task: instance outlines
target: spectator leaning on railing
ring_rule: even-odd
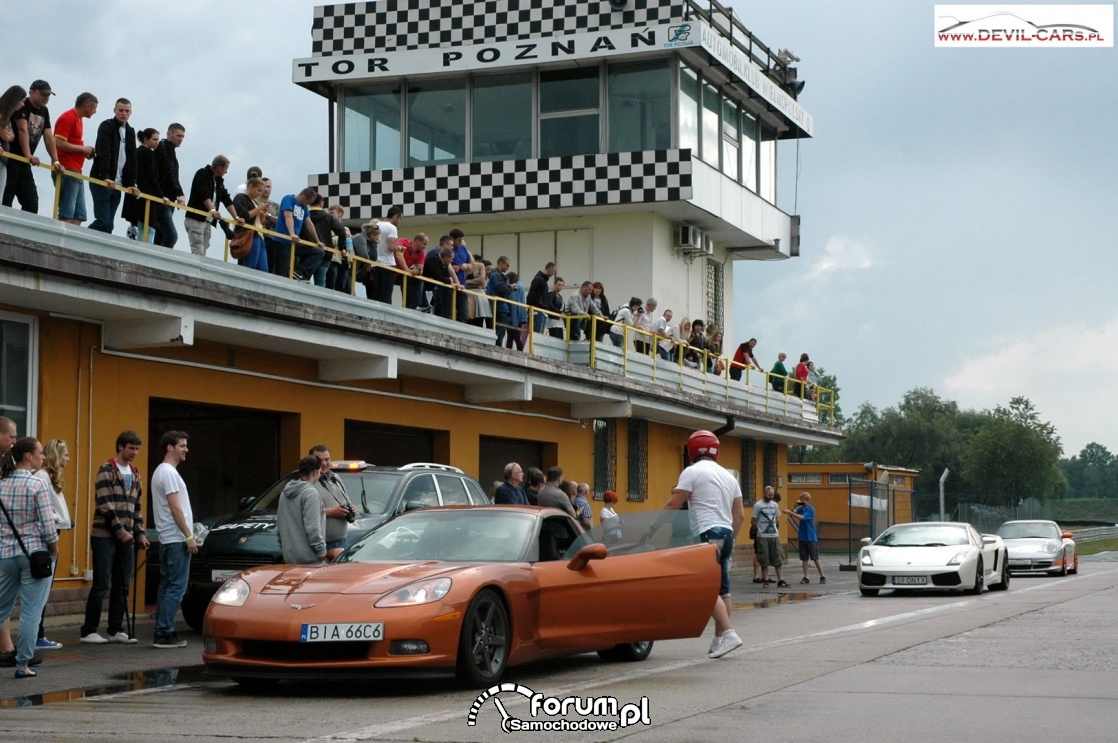
[[[156,244],[173,249],[177,241],[178,233],[173,221],[173,208],[168,204],[171,200],[183,205],[187,202],[179,178],[180,171],[176,151],[185,138],[185,127],[177,123],[173,123],[168,127],[166,136],[157,146],[154,151],[155,174],[159,184],[160,196],[168,201],[163,204],[153,202],[150,207],[151,220],[156,228]]]
[[[84,119],[91,118],[98,108],[98,99],[92,93],[84,92],[77,97],[74,108],[65,111],[55,122],[54,133],[59,160],[66,172],[81,174],[86,160],[93,157],[94,147],[84,143]],[[84,182],[78,177],[58,176],[55,181],[58,192],[57,218],[61,221],[76,225],[82,224],[87,218]]]
[[[90,173],[91,178],[103,180],[104,184],[90,182],[90,193],[93,206],[94,221],[88,226],[92,229],[107,233],[113,232],[116,213],[121,201],[122,193],[114,187],[121,186],[132,189],[133,195],[138,196],[140,191],[137,187],[137,142],[135,129],[128,123],[133,110],[129,99],[119,98],[115,103],[113,117],[104,120],[97,129],[94,158]]]
[[[40,161],[35,152],[41,138],[51,161],[51,166],[57,170],[62,170],[58,157],[49,112],[46,104],[53,93],[50,84],[43,80],[36,80],[31,84],[29,93],[22,106],[10,114],[14,135],[10,151],[25,158],[31,162],[8,160],[8,176],[2,199],[3,206],[11,206],[18,197],[23,212],[38,213],[39,199],[32,168],[39,165]]]
[[[191,252],[195,255],[205,256],[211,242],[212,226],[220,226],[227,238],[233,238],[232,230],[223,222],[219,221],[218,204],[224,205],[234,220],[239,220],[239,216],[224,183],[224,176],[229,171],[230,160],[221,154],[213,158],[212,163],[197,170],[193,178],[187,206],[192,209],[209,213],[208,218],[191,211],[186,212],[184,225],[188,236]]]

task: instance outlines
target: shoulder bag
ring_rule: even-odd
[[[15,526],[11,517],[1,499],[0,507],[22,550],[29,560],[31,576],[36,579],[50,578],[53,574],[53,561],[49,551],[44,550],[28,553],[21,536]]]

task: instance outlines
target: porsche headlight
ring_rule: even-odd
[[[1054,540],[1051,540],[1045,543],[1044,549],[1046,553],[1055,553],[1061,549],[1063,543],[1059,543]]]
[[[873,562],[871,553],[868,551],[862,551],[860,557],[860,561],[862,565],[867,566],[871,566],[874,564]]]
[[[235,578],[224,583],[214,596],[212,600],[214,603],[226,606],[238,607],[244,605],[250,593],[250,588],[248,583],[242,579]]]
[[[964,549],[956,553],[947,563],[947,565],[958,565],[965,561],[970,553],[970,550]]]
[[[411,584],[388,594],[375,602],[374,607],[381,608],[420,605],[440,600],[448,594],[452,585],[451,578],[444,578],[428,579]]]

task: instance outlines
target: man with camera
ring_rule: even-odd
[[[808,576],[808,561],[813,561],[818,572],[821,585],[827,582],[820,562],[818,547],[818,532],[815,520],[815,511],[811,503],[811,495],[807,492],[802,492],[794,510],[784,510],[793,526],[797,528],[798,544],[798,549],[803,568],[803,577],[800,582],[804,584],[810,583]]]
[[[332,551],[344,549],[347,545],[348,525],[356,520],[356,509],[349,500],[343,483],[331,470],[331,456],[328,447],[320,444],[311,448],[308,455],[317,457],[321,466],[321,474],[315,486],[321,499],[325,516],[325,533],[327,556],[337,555]]]

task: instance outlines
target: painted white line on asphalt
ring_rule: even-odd
[[[967,599],[811,633],[742,647],[740,652],[751,653],[798,643],[878,628],[968,606],[979,601],[979,596]],[[445,722],[459,718],[465,719],[466,713],[461,709],[441,711],[395,721],[375,724],[361,729],[309,739],[302,743],[354,743],[386,736],[425,725]],[[697,658],[653,667],[600,677],[590,683],[585,681],[550,690],[548,696],[561,698],[568,694],[604,686],[612,686],[643,677],[671,672],[715,661],[705,658]],[[510,697],[503,702],[510,708],[529,702],[522,697]],[[1078,575],[1060,582],[1066,583],[1081,577],[1092,577],[1118,572],[1116,568],[1100,573],[1093,573],[1089,576]],[[1048,582],[1013,592],[1020,593],[1054,587]]]

